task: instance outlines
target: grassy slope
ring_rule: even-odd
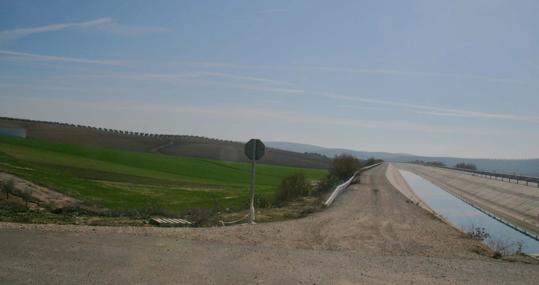
[[[33,139],[22,139],[0,136],[0,171],[6,171],[96,205],[114,209],[140,209],[151,205],[161,207],[174,212],[180,213],[188,209],[201,207],[240,208],[245,206],[247,201],[250,165],[245,163],[219,161],[144,153],[103,149],[82,148],[78,146],[52,143]],[[327,173],[323,170],[294,168],[268,165],[257,165],[257,193],[271,199],[277,186],[283,177],[301,171],[310,179],[319,179]]]
[[[243,153],[243,143],[201,137],[181,135],[171,135],[148,136],[127,134],[123,132],[108,130],[100,130],[95,128],[48,122],[43,122],[0,117],[0,128],[24,128],[27,132],[27,137],[57,143],[76,145],[84,147],[110,149],[151,153],[157,153],[187,157],[242,162],[248,162]],[[329,168],[331,162],[329,158],[318,155],[293,152],[275,149],[267,148],[265,156],[261,159],[261,163],[273,165],[325,169]]]

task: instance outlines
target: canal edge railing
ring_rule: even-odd
[[[515,183],[521,185],[520,182],[526,182],[526,186],[530,186],[529,183],[535,183],[539,189],[539,178],[537,177],[526,176],[499,172],[495,172],[476,170],[461,168],[442,166],[434,166],[436,167],[445,169],[452,170],[460,171],[469,173],[473,176],[477,176],[489,179],[492,179],[512,183],[512,180],[517,182]]]
[[[329,207],[334,201],[340,193],[346,189],[357,177],[361,172],[368,170],[377,166],[381,165],[383,163],[377,163],[372,165],[364,167],[355,172],[347,181],[335,187],[335,188],[331,194],[328,198],[323,204],[325,207]]]

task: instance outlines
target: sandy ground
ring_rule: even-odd
[[[363,173],[360,184],[351,187],[328,209],[302,219],[285,222],[201,229],[130,228],[5,224],[0,224],[0,283],[10,284],[23,283],[100,283],[249,284],[393,284],[397,283],[444,284],[466,283],[475,284],[537,284],[539,280],[539,265],[503,262],[474,253],[484,249],[480,243],[468,239],[460,232],[409,201],[387,181],[385,165]]]
[[[407,170],[415,173],[423,177],[443,189],[479,206],[480,207],[518,225],[539,236],[539,189],[535,186],[529,186],[499,181],[471,175],[465,172],[410,164],[395,164],[396,168]]]

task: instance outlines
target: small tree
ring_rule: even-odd
[[[477,170],[477,168],[474,164],[470,163],[466,163],[462,162],[457,164],[456,163],[455,168],[458,168],[472,170]]]
[[[331,175],[341,180],[345,180],[349,178],[358,170],[363,166],[360,160],[350,155],[343,154],[335,157],[332,162],[332,166],[330,170],[330,175]]]
[[[10,199],[9,198],[9,194],[12,194],[14,190],[14,181],[11,179],[5,183],[2,183],[1,185],[1,189],[6,195],[6,200]]]

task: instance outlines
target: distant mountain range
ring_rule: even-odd
[[[296,152],[305,153],[318,153],[330,157],[340,154],[348,154],[363,159],[373,157],[393,162],[408,162],[416,160],[420,160],[428,162],[439,161],[449,166],[453,166],[459,162],[472,163],[476,165],[480,170],[513,173],[529,176],[539,177],[539,159],[476,159],[448,157],[433,157],[399,153],[377,152],[360,151],[347,149],[329,148],[306,144],[283,142],[264,142],[268,146],[274,148]]]

